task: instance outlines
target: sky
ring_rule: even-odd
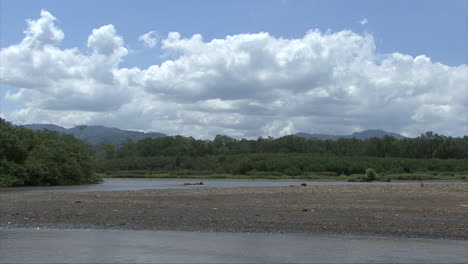
[[[67,127],[79,125],[102,125],[140,131],[154,131],[211,140],[217,133],[239,138],[278,137],[299,132],[335,134],[347,134],[368,129],[382,129],[413,137],[430,130],[448,136],[468,136],[468,0],[368,1],[364,0],[300,1],[291,0],[189,1],[88,1],[0,0],[0,117],[16,124],[51,123]]]

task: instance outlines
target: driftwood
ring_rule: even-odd
[[[197,185],[204,185],[204,183],[203,182],[189,183],[187,182],[183,184],[184,186]]]

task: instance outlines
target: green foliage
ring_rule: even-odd
[[[105,151],[96,162],[96,167],[99,172],[112,171],[144,170],[156,173],[176,173],[180,171],[190,171],[217,174],[226,174],[256,176],[276,175],[280,174],[286,177],[318,177],[318,172],[349,177],[353,175],[361,175],[367,168],[371,168],[382,173],[393,174],[408,174],[426,172],[457,172],[468,171],[468,137],[458,138],[447,137],[428,132],[416,138],[399,140],[389,136],[382,138],[372,138],[367,140],[349,139],[340,139],[336,141],[307,140],[299,137],[287,136],[276,139],[270,138],[260,138],[256,140],[234,139],[227,136],[219,135],[212,141],[179,136],[158,138],[149,138],[136,142],[128,141],[112,155]]]
[[[329,176],[363,174],[369,167],[381,173],[394,174],[403,174],[428,171],[451,173],[468,171],[468,161],[457,159],[419,159],[397,158],[360,157],[346,156],[324,155],[297,153],[256,153],[252,154],[211,155],[199,156],[168,156],[123,158],[107,160],[98,160],[95,167],[98,172],[143,170],[153,173],[163,173],[183,171],[204,172],[203,173],[247,175],[276,175],[281,174],[289,176],[299,176],[314,175]],[[181,159],[177,164],[176,159]]]
[[[0,118],[0,186],[7,186],[32,185],[50,185],[79,184],[92,181],[94,177],[93,172],[93,160],[92,153],[89,147],[80,141],[68,135],[60,135],[51,131],[34,132],[20,127],[14,126]]]
[[[328,177],[336,179],[358,179],[363,177],[362,172],[366,173],[365,179],[443,179],[450,178],[465,179],[468,171],[468,136],[461,138],[447,137],[428,132],[416,138],[399,140],[389,136],[365,140],[351,139],[341,139],[334,141],[309,140],[293,136],[287,136],[275,139],[261,137],[255,140],[237,139],[222,135],[216,136],[213,141],[203,140],[180,136],[144,139],[136,142],[129,140],[123,142],[120,148],[112,144],[103,144],[93,150],[98,154],[95,158],[88,146],[70,136],[57,134],[49,131],[35,132],[12,125],[0,119],[0,186],[77,184],[94,181],[93,166],[98,172],[111,174],[149,176],[156,174],[166,177],[197,177],[202,174],[220,178],[233,177],[303,178],[314,179]],[[374,171],[380,172],[379,178]]]
[[[284,171],[285,174],[290,176],[294,176],[301,175],[302,173],[302,171],[296,167],[288,167],[290,168],[286,168]]]
[[[109,143],[103,143],[105,144],[101,144],[98,148],[98,151],[104,155],[104,158],[109,159],[115,158],[116,151],[114,145]]]
[[[221,135],[216,136],[213,141],[205,140],[197,140],[191,137],[176,136],[172,137],[148,138],[135,142],[129,140],[124,142],[118,150],[113,144],[104,144],[96,149],[102,159],[142,157],[177,156],[199,157],[207,155],[222,155],[268,153],[301,153],[316,154],[325,156],[368,157],[424,159],[468,159],[468,136],[461,138],[446,137],[431,132],[427,132],[416,138],[408,138],[399,140],[393,137],[387,136],[383,138],[371,138],[367,140],[349,139],[340,139],[335,141],[309,140],[294,136],[287,136],[275,139],[261,137],[256,140],[236,139]],[[348,168],[341,172],[345,174],[361,173],[351,163]],[[412,172],[409,164],[406,168],[407,173]],[[21,159],[21,149],[18,153]]]
[[[377,178],[377,173],[371,168],[367,168],[365,171],[365,180],[368,181],[375,181]]]
[[[389,175],[385,177],[386,179],[397,180],[436,180],[440,179],[440,178],[434,175],[432,175],[428,173],[416,173],[412,174],[397,174]]]

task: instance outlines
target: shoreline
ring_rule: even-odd
[[[172,232],[217,233],[257,234],[268,234],[279,235],[283,234],[292,235],[298,235],[330,237],[357,237],[380,239],[390,238],[399,239],[417,239],[440,240],[463,241],[468,241],[468,237],[452,236],[443,236],[425,235],[405,233],[368,232],[348,231],[322,231],[300,230],[289,230],[251,229],[241,229],[237,230],[233,229],[217,229],[171,228],[150,228],[133,226],[129,228],[126,226],[117,226],[87,225],[56,224],[46,223],[34,224],[36,223],[22,223],[24,224],[14,225],[8,224],[6,225],[0,224],[0,233],[3,231],[23,231],[27,232],[46,231],[136,231],[143,232],[147,231],[152,232]]]
[[[119,174],[98,174],[101,179],[182,179],[198,179],[213,180],[217,179],[222,180],[236,180],[234,179],[243,180],[300,180],[323,181],[343,181],[366,182],[368,181],[362,181],[365,176],[364,174],[340,175],[333,175],[335,176],[315,174],[317,175],[304,175],[292,176],[282,175],[280,176],[264,175],[222,174],[202,174],[198,175],[194,174],[183,175],[179,175],[171,173],[163,174],[147,174],[125,173]],[[410,173],[404,174],[396,174],[380,175],[373,181],[377,182],[400,181],[453,181],[468,182],[467,175],[459,174],[448,176],[433,175],[425,173]]]
[[[468,184],[468,180],[404,180],[382,181],[377,180],[372,182],[358,181],[348,181],[333,179],[262,179],[264,178],[252,179],[234,178],[230,179],[214,178],[133,178],[103,178],[101,182],[78,185],[58,185],[28,186],[0,187],[0,194],[29,193],[30,190],[38,193],[55,192],[66,192],[70,189],[77,188],[84,188],[81,190],[77,190],[73,192],[93,192],[116,191],[150,190],[166,190],[181,189],[172,187],[164,188],[144,188],[112,190],[87,190],[86,187],[98,186],[106,182],[106,180],[121,181],[144,181],[179,182],[181,186],[188,185],[206,185],[207,189],[222,189],[245,188],[257,188],[280,187],[291,187],[296,184],[299,186],[303,183],[312,185],[313,186],[317,183],[326,185],[326,183],[334,183],[329,185],[331,186],[335,184],[344,186],[359,185],[420,185],[418,184],[431,185]],[[206,184],[208,182],[266,182],[290,182],[293,185],[276,186],[246,186],[224,187],[217,186],[213,187]],[[205,183],[203,184],[197,184],[200,182]]]
[[[74,229],[78,228],[131,230],[235,232],[291,233],[382,236],[468,240],[468,185],[428,185],[424,187],[417,185],[382,185],[266,187],[222,189],[164,190],[119,191],[71,193],[60,192],[54,193],[18,193],[0,194],[0,228],[45,228]]]
[[[287,235],[291,235],[339,238],[364,238],[380,240],[381,239],[399,239],[418,240],[457,241],[468,242],[468,238],[444,236],[418,235],[411,234],[356,232],[349,231],[337,232],[300,231],[294,230],[262,230],[264,229],[248,230],[212,229],[169,229],[157,228],[153,229],[141,228],[110,227],[106,226],[82,225],[69,225],[65,224],[58,226],[54,224],[42,224],[39,226],[35,226],[30,224],[25,226],[7,225],[0,225],[0,232],[47,232],[52,231],[63,232],[89,232],[93,231],[102,232],[120,232],[132,231],[141,232],[161,232],[190,233],[214,233],[237,234],[246,234]]]

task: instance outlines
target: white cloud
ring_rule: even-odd
[[[151,31],[149,32],[139,36],[138,40],[143,42],[146,47],[152,48],[156,47],[159,41],[159,37],[157,35],[156,31]]]
[[[60,49],[58,45],[65,35],[54,23],[55,18],[44,10],[38,20],[29,20],[24,40],[19,43],[0,50],[0,82],[18,88],[18,92],[8,94],[7,99],[21,101],[26,107],[6,115],[9,119],[21,123],[54,123],[66,126],[81,124],[99,124],[130,129],[161,131],[170,134],[180,134],[210,139],[217,134],[227,134],[238,137],[279,136],[301,131],[342,134],[368,128],[380,128],[413,136],[429,130],[450,135],[468,135],[468,88],[468,66],[451,67],[433,62],[425,55],[415,57],[401,53],[377,54],[373,36],[346,31],[325,34],[317,30],[307,32],[302,38],[292,39],[274,37],[267,33],[233,35],[206,41],[198,34],[186,39],[174,31],[161,41],[161,49],[167,59],[160,64],[144,68],[124,68],[119,64],[128,53],[123,40],[111,24],[94,30],[88,39],[89,52],[81,52],[77,49]]]
[[[127,55],[127,49],[123,47],[124,43],[123,39],[117,35],[116,31],[113,25],[106,25],[97,29],[93,29],[92,34],[89,36],[87,45],[91,49],[97,54],[108,56],[113,55],[117,55],[120,57]]]
[[[364,25],[368,23],[368,19],[366,18],[363,19],[358,22],[362,25]]]
[[[8,98],[22,101],[31,111],[43,109],[55,110],[104,111],[115,110],[128,99],[128,85],[121,85],[116,75],[121,58],[127,54],[127,50],[124,46],[123,39],[117,35],[113,25],[108,25],[94,30],[88,40],[88,46],[93,52],[89,56],[82,54],[76,49],[61,49],[57,47],[65,34],[54,25],[55,18],[48,12],[43,10],[38,20],[28,20],[28,28],[25,32],[25,38],[18,44],[3,48],[0,52],[0,82],[20,89],[16,94],[8,94]]]
[[[64,33],[52,23],[57,19],[51,14],[45,10],[41,10],[41,18],[35,21],[27,19],[28,26],[27,30],[24,31],[25,37],[23,40],[23,44],[34,48],[41,48],[46,45],[55,45],[61,42],[64,37]]]

